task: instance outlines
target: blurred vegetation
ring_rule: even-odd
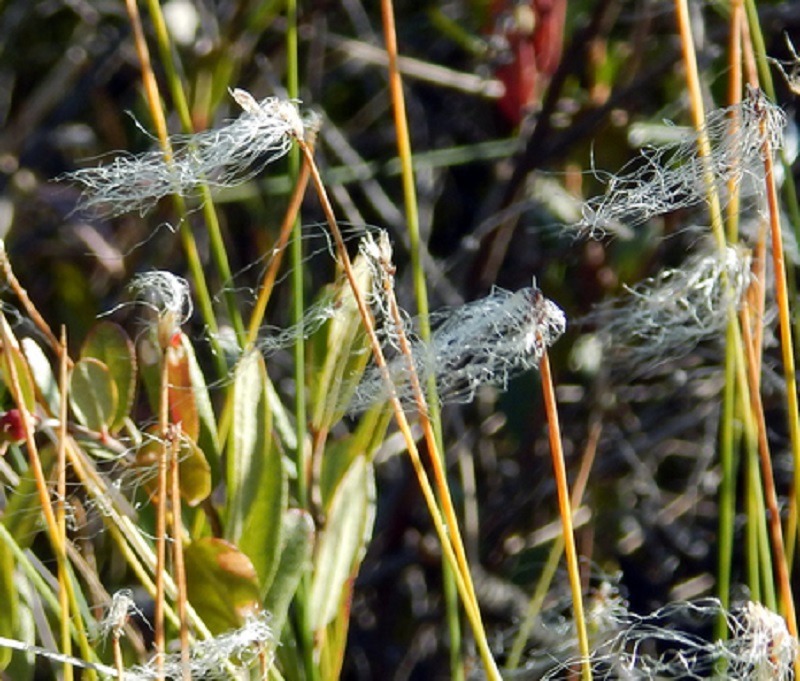
[[[617,172],[640,153],[633,132],[664,133],[663,121],[691,126],[690,105],[672,3],[567,0],[565,20],[536,49],[552,59],[552,74],[541,71],[523,110],[497,94],[521,86],[502,72],[519,54],[513,35],[524,30],[524,8],[538,16],[548,3],[454,2],[398,3],[396,21],[417,186],[424,267],[433,311],[483,297],[496,285],[513,291],[535,283],[567,313],[568,332],[551,350],[570,478],[593,457],[586,494],[575,518],[589,599],[610,580],[638,614],[668,603],[718,594],[719,436],[724,378],[719,342],[707,341],[641,376],[602,355],[594,321],[585,321],[596,305],[667,267],[679,266],[702,239],[703,208],[682,210],[588,240],[575,233],[581,201],[606,191],[605,172]],[[214,635],[238,623],[227,611],[230,600],[257,601],[287,610],[294,633],[277,653],[285,678],[329,678],[287,661],[302,641],[303,618],[338,612],[349,625],[326,635],[341,637],[343,679],[450,679],[441,550],[398,435],[383,416],[335,419],[327,436],[323,489],[311,490],[310,513],[304,516],[291,452],[272,421],[271,385],[291,415],[297,389],[291,348],[236,364],[238,349],[230,349],[224,376],[207,340],[205,320],[196,312],[183,327],[180,343],[191,349],[182,370],[202,375],[210,397],[183,462],[195,461],[212,496],[199,493],[209,517],[183,492],[189,531],[199,531],[186,559],[204,565],[227,550],[212,530],[215,512],[231,523],[223,535],[246,550],[251,536],[270,548],[256,562],[259,579],[225,593],[220,604],[201,585],[228,578],[203,573],[187,589]],[[172,202],[163,200],[151,214],[104,218],[79,209],[80,193],[62,174],[103,163],[119,150],[135,154],[158,146],[128,14],[117,0],[4,0],[0,19],[0,233],[13,271],[52,330],[66,327],[71,358],[88,357],[100,315],[109,314],[137,344],[148,334],[142,307],[124,306],[134,274],[164,269],[193,281],[179,232],[182,218],[197,242],[223,339],[234,323],[222,299],[227,290],[247,319],[285,213],[295,170],[283,159],[247,184],[213,193],[233,280],[214,265],[206,215],[195,205],[180,219]],[[501,389],[482,389],[471,404],[445,405],[441,419],[446,465],[486,626],[501,665],[560,526],[538,373],[528,372]],[[300,106],[323,116],[315,154],[342,225],[386,228],[394,245],[398,299],[411,314],[417,312],[379,7],[357,1],[300,3],[297,26]],[[240,113],[228,89],[242,87],[258,98],[287,95],[287,33],[292,30],[283,2],[169,0],[163,7],[172,38],[171,56],[160,53],[152,16],[142,2],[143,25],[171,134],[183,132],[170,69],[184,86],[194,130],[218,126]],[[354,488],[360,496],[358,527],[347,527],[354,563],[339,568],[355,580],[349,607],[305,574],[306,603],[291,605],[269,586],[287,574],[283,560],[302,562],[304,521],[320,529],[330,517],[349,516],[343,500]],[[69,538],[108,594],[139,583],[70,472],[71,501],[79,511]],[[707,110],[728,104],[730,5],[716,1],[690,6]],[[12,444],[0,470],[0,519],[45,574],[54,569],[55,554],[26,518],[33,493],[23,447]],[[793,477],[777,343],[766,343],[764,397],[779,495],[788,497]],[[122,411],[137,427],[114,414],[74,417],[86,451],[89,431],[101,431],[126,444],[157,424],[158,377],[155,369]],[[326,219],[311,191],[303,201],[306,301],[343,294],[319,224]],[[800,3],[764,1],[757,6],[768,55],[791,64],[788,40],[800,45]],[[46,343],[10,288],[2,307],[16,337]],[[327,359],[324,330],[306,348],[310,405],[331,387],[314,383]],[[291,326],[293,293],[289,276],[280,278],[266,318],[275,328]],[[733,598],[751,594],[742,523],[731,558]],[[255,419],[260,441],[214,442],[223,419]],[[30,666],[17,655],[3,678],[56,678],[48,662]],[[560,571],[546,602],[551,613],[569,613],[569,584]],[[232,461],[262,456],[275,465],[257,469],[259,490],[247,491],[251,469],[231,472]],[[130,499],[150,536],[155,523],[146,485]],[[777,103],[786,108],[795,135],[791,90],[776,76]],[[283,517],[282,542],[257,523],[260,517]],[[97,457],[99,471],[113,481],[120,462]],[[86,589],[86,612],[104,604],[94,587]],[[136,590],[137,606],[151,618],[152,598]],[[229,397],[246,405],[225,417]],[[10,388],[2,396],[3,411],[15,406]],[[226,486],[241,480],[242,498]],[[320,549],[333,562],[337,545]],[[129,661],[145,659],[129,644]]]

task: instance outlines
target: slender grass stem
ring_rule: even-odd
[[[7,254],[4,242],[0,241],[0,267],[7,283],[23,307],[26,313],[42,333],[53,351],[60,358],[66,351],[36,307],[30,299],[25,288],[21,285],[14,272]],[[72,367],[72,359],[66,356],[67,367]]]
[[[112,637],[112,644],[114,660],[114,664],[117,674],[117,678],[124,681],[125,675],[125,670],[121,646],[120,642],[121,634],[117,632],[115,632]]]
[[[413,158],[399,60],[393,0],[381,0],[381,7],[384,38],[387,49],[389,89],[391,94],[402,182],[411,267],[418,313],[420,339],[429,343],[431,335],[426,278],[422,261],[419,214],[413,165]],[[445,600],[450,641],[451,663],[451,678],[455,681],[463,679],[464,674],[461,662],[461,629],[458,613],[457,599],[452,576],[443,563]],[[435,448],[428,447],[433,459],[434,452],[444,452],[439,403],[434,375],[430,376],[426,385],[428,409],[423,417],[432,431]],[[446,482],[442,488],[448,489]]]
[[[798,404],[796,368],[793,344],[790,303],[780,218],[780,212],[772,156],[773,151],[766,136],[764,136],[763,156],[765,172],[765,181],[769,214],[776,302],[778,307],[780,336],[787,402],[787,414],[794,467],[793,502],[796,517],[798,513],[800,482],[800,405]],[[762,119],[761,126],[763,135],[766,123]]]
[[[784,545],[779,506],[775,488],[771,457],[767,437],[767,427],[759,388],[760,382],[756,369],[757,365],[754,355],[750,327],[749,312],[745,304],[741,313],[743,318],[742,327],[744,345],[747,355],[751,405],[757,422],[758,445],[762,474],[762,482],[765,493],[768,512],[769,525],[774,555],[774,566],[777,571],[778,583],[781,596],[781,608],[789,633],[797,639],[798,633],[796,615]],[[795,664],[800,664],[798,659]]]
[[[148,7],[155,31],[161,61],[164,66],[168,85],[184,132],[189,133],[195,131],[183,84],[174,63],[178,58],[172,47],[160,2],[156,0],[148,0]],[[210,251],[218,272],[223,283],[230,281],[232,276],[218,217],[209,186],[203,183],[200,187],[200,197],[202,208],[210,239]],[[238,303],[232,288],[225,286],[222,294],[231,324],[238,338],[243,338],[244,328]]]
[[[524,618],[515,637],[504,668],[508,671],[513,671],[519,667],[524,649],[556,573],[560,559],[564,551],[565,545],[564,533],[556,537],[531,598]],[[589,429],[589,436],[581,462],[581,466],[576,477],[571,494],[571,501],[573,512],[580,506],[596,456],[597,449],[602,431],[602,420],[598,417],[594,417]]]
[[[715,620],[715,637],[722,641],[728,637],[729,629],[724,612],[730,604],[731,579],[735,523],[736,486],[735,425],[734,421],[736,389],[735,357],[733,351],[725,351],[725,377],[719,438],[721,477],[719,496],[719,535],[717,561],[717,594],[724,609]],[[732,106],[741,102],[742,84],[742,27],[744,18],[742,0],[732,0],[731,7],[728,61],[729,65],[728,86],[728,105]],[[739,184],[731,178],[728,183],[729,201],[726,208],[726,237],[731,244],[738,241],[738,227],[740,204]],[[734,333],[733,324],[728,323],[726,331],[726,348],[733,348]],[[732,115],[730,135],[738,134],[738,120]]]
[[[575,545],[570,498],[563,452],[557,407],[548,353],[545,348],[540,363],[540,369],[545,408],[549,426],[549,437],[560,511],[562,521],[568,573],[572,592],[573,608],[582,668],[582,678],[586,681],[592,680],[590,651],[583,606],[582,588],[577,550]]]
[[[51,545],[56,556],[62,559],[66,569],[66,551],[51,502],[49,492],[34,435],[32,415],[25,402],[13,353],[18,344],[14,338],[4,314],[0,311],[0,334],[5,361],[4,379],[19,412],[29,460],[34,477],[40,504]],[[63,585],[66,589],[69,603],[69,610],[72,614],[79,634],[78,641],[81,652],[85,659],[89,659],[90,650],[77,600],[75,587],[70,574],[70,579],[64,580]],[[94,670],[87,670],[87,676],[91,679],[97,679]]]
[[[183,548],[183,533],[179,462],[181,446],[180,423],[171,428],[169,443],[169,477],[171,484],[170,496],[172,515],[173,572],[177,590],[177,610],[180,623],[179,634],[183,676],[185,681],[191,681],[190,658],[190,645],[187,612],[187,590]]]
[[[273,247],[273,256],[263,277],[256,302],[248,324],[246,345],[251,346],[255,343],[270,299],[285,250],[297,222],[300,209],[310,176],[308,164],[304,162],[301,166],[300,173],[293,190],[280,230],[278,239]]]
[[[787,525],[787,553],[790,565],[794,563],[794,554],[800,526],[800,433],[798,418],[796,388],[791,390],[787,381],[788,415],[795,476],[790,496],[790,510]],[[750,34],[761,87],[770,99],[775,100],[775,92],[764,39],[756,6],[753,0],[744,0]],[[800,237],[800,208],[790,160],[785,149],[781,149],[780,158],[784,173],[783,189],[785,207],[796,238]],[[773,239],[773,262],[783,261],[782,236],[779,240],[780,253],[775,252],[775,232],[780,233],[779,214],[772,209],[777,206],[777,191],[774,185],[774,172],[771,186],[767,188],[770,211],[770,223]],[[792,330],[789,324],[793,318],[786,307],[785,315],[779,298],[780,331],[785,377],[789,369],[787,358],[789,351],[785,344],[785,339],[792,339]],[[791,294],[790,299],[796,299],[796,284],[794,278],[787,279],[783,263],[779,271],[776,266],[776,296],[785,296],[787,287]],[[800,339],[800,318],[794,314],[794,337]],[[796,384],[794,371],[790,379]],[[789,362],[794,363],[793,352]],[[772,156],[768,160],[772,166]],[[765,170],[767,161],[765,156]]]
[[[68,375],[66,328],[62,326],[61,333],[59,359],[59,419],[57,449],[57,498],[55,511],[61,550],[57,555],[58,570],[61,637],[62,652],[68,656],[72,656],[72,642],[70,630],[69,581],[70,577],[66,552],[67,539],[66,528],[66,456]],[[71,681],[75,677],[72,664],[64,663],[64,681]]]
[[[202,263],[194,236],[186,218],[187,212],[184,198],[176,194],[174,200],[177,212],[181,217],[179,229],[182,243],[192,277],[198,304],[204,322],[208,328],[218,372],[223,377],[227,375],[225,356],[219,341],[219,328],[214,311]],[[150,112],[166,162],[171,163],[173,156],[173,152],[169,139],[167,127],[157,83],[152,69],[149,51],[144,34],[136,0],[126,0],[126,7],[134,36],[134,40],[142,71],[142,79]]]
[[[724,252],[726,247],[725,232],[723,226],[721,206],[709,160],[712,153],[711,146],[705,126],[705,114],[701,87],[687,0],[675,0],[676,15],[681,41],[681,46],[694,126],[698,134],[698,154],[706,161],[704,165],[704,178],[709,206],[712,233],[720,252]]]
[[[460,532],[459,525],[443,466],[443,460],[429,414],[429,408],[415,368],[413,352],[404,329],[403,318],[395,296],[391,270],[392,264],[386,261],[383,265],[383,283],[384,293],[389,303],[390,314],[394,324],[401,352],[406,358],[411,388],[416,402],[418,416],[429,452],[430,465],[433,470],[438,499],[450,532],[454,550],[462,575],[470,575],[468,562]],[[465,585],[479,615],[477,598],[471,580],[465,579]],[[463,665],[459,665],[459,668],[463,674]]]
[[[169,437],[169,383],[167,349],[163,348],[161,359],[161,369],[159,385],[159,424],[158,428],[160,443],[157,471],[157,490],[154,502],[156,506],[156,527],[155,531],[156,551],[155,582],[156,589],[154,623],[154,642],[156,658],[155,664],[157,677],[163,679],[164,671],[163,665],[166,649],[164,615],[165,603],[165,594],[164,577],[166,570],[167,492],[167,463],[170,452]]]

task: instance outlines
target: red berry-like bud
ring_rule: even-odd
[[[25,431],[23,426],[22,415],[18,409],[11,409],[0,416],[0,439],[5,442],[18,443],[25,441]]]

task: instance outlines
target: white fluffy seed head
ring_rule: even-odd
[[[409,329],[405,331],[410,339],[415,370],[423,386],[431,376],[435,377],[439,396],[442,402],[470,402],[480,386],[489,385],[505,390],[513,377],[531,368],[537,368],[545,350],[563,334],[567,323],[564,313],[556,304],[549,300],[534,286],[511,292],[496,288],[485,298],[457,307],[440,311],[431,315],[432,337],[429,343],[424,342]],[[381,370],[374,366],[365,373],[348,408],[351,413],[363,410],[376,403],[385,401],[393,390],[403,403],[413,404],[413,396],[408,370],[408,362],[405,356],[397,356],[389,361],[389,372],[393,382],[393,387],[386,386]],[[382,331],[388,356],[396,347],[396,333],[389,319]]]
[[[122,154],[109,164],[81,170],[67,175],[65,179],[78,183],[84,189],[82,207],[103,214],[113,216],[135,211],[145,214],[163,197],[173,194],[189,197],[197,196],[203,185],[225,187],[241,184],[261,172],[265,166],[285,156],[296,139],[303,139],[306,126],[294,103],[276,98],[268,98],[258,102],[245,90],[235,89],[231,94],[244,111],[239,117],[218,128],[187,135],[177,135],[170,138],[171,158],[160,151],[152,151],[137,155]],[[317,118],[312,118],[308,124],[317,125]]]
[[[129,285],[129,289],[135,294],[139,302],[154,313],[157,338],[162,350],[172,346],[175,335],[180,331],[180,326],[190,319],[193,309],[189,284],[185,279],[167,271],[159,270],[136,275]]]
[[[583,321],[595,324],[605,337],[614,362],[628,373],[644,374],[668,361],[683,357],[703,341],[724,337],[724,329],[727,322],[729,302],[737,309],[751,281],[749,251],[739,247],[728,247],[722,257],[717,252],[700,252],[690,258],[679,268],[663,270],[654,277],[627,288],[627,293],[600,306]]]
[[[610,175],[603,195],[588,200],[582,207],[582,218],[576,226],[581,232],[593,237],[602,235],[607,230],[617,231],[617,225],[637,226],[656,216],[680,209],[701,205],[709,197],[708,179],[724,205],[731,195],[730,186],[737,185],[740,195],[757,195],[763,192],[763,160],[765,152],[776,153],[782,146],[786,120],[785,113],[759,90],[751,88],[742,103],[709,112],[703,132],[687,131],[675,143],[643,149],[641,155],[617,175]],[[711,148],[710,157],[702,157],[698,151],[700,136],[706,136]]]
[[[188,671],[180,652],[164,656],[160,662],[160,670],[155,660],[143,666],[134,667],[126,672],[126,678],[139,681],[161,678],[181,679],[185,678],[187,671],[191,678],[210,680],[231,678],[231,668],[243,672],[257,665],[262,656],[267,656],[266,660],[269,667],[269,654],[277,644],[276,637],[269,624],[270,618],[269,613],[260,613],[248,617],[242,627],[224,633],[211,639],[200,641],[191,646],[189,653]]]
[[[114,594],[111,602],[108,606],[105,615],[99,624],[100,635],[104,638],[110,635],[115,638],[121,638],[130,613],[137,611],[131,589],[121,589]]]

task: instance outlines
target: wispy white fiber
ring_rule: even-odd
[[[481,385],[493,385],[505,390],[511,378],[529,369],[537,367],[545,350],[563,334],[566,324],[564,312],[533,285],[513,293],[496,287],[487,297],[458,307],[442,310],[431,315],[431,325],[434,330],[429,345],[409,332],[415,369],[423,386],[432,374],[435,378],[440,399],[444,402],[469,402]],[[361,411],[376,403],[387,400],[390,392],[379,369],[373,366],[363,377],[348,408],[351,413]],[[407,357],[401,355],[394,358],[388,365],[395,393],[406,404],[413,403],[413,394],[408,375]],[[391,330],[386,333],[388,346],[393,346]]]
[[[627,614],[616,621],[617,634],[592,651],[592,665],[597,679],[699,680],[717,677],[735,681],[788,681],[793,678],[794,660],[798,650],[798,641],[790,635],[783,619],[760,604],[750,601],[727,612],[715,598],[694,602],[681,602],[668,605],[646,616]],[[710,641],[696,632],[698,624],[710,625],[720,615],[727,621],[728,639]],[[543,679],[561,678],[568,665],[559,665],[559,669],[550,671]]]
[[[231,94],[243,110],[242,114],[222,127],[188,135],[177,135],[170,138],[174,156],[168,160],[162,151],[156,150],[137,155],[122,154],[109,164],[77,171],[64,177],[83,186],[82,207],[107,215],[115,216],[134,211],[144,214],[166,195],[175,194],[187,197],[197,195],[202,185],[226,187],[239,184],[258,174],[266,166],[287,154],[296,138],[302,138],[307,121],[302,120],[295,103],[275,98],[268,98],[258,102],[244,90],[234,89]]]
[[[744,249],[728,247],[723,258],[717,253],[701,253],[691,257],[679,268],[666,270],[627,289],[627,293],[601,306],[584,320],[596,324],[608,341],[607,345],[621,365],[631,372],[645,372],[668,360],[683,357],[702,341],[723,336],[728,316],[727,294],[731,296],[733,305],[737,307],[751,280],[749,255]]]
[[[763,159],[765,140],[774,154],[781,148],[786,121],[785,112],[769,101],[761,91],[752,89],[741,103],[712,111],[707,117],[704,132],[711,146],[711,156],[703,159],[698,152],[699,133],[692,131],[684,134],[678,142],[659,147],[647,147],[621,174],[609,176],[604,194],[586,201],[577,228],[593,237],[621,224],[631,227],[641,224],[653,217],[677,210],[703,204],[708,194],[706,172],[710,171],[721,199],[725,204],[731,182],[737,184],[743,194],[759,191],[757,178],[763,177]],[[747,177],[756,178],[756,182],[742,182]]]
[[[267,612],[250,617],[241,628],[224,633],[212,639],[197,642],[190,647],[189,669],[191,678],[207,681],[231,678],[230,670],[247,670],[257,665],[262,654],[269,654],[277,643],[273,632],[269,625],[270,616]],[[163,676],[169,679],[183,680],[185,670],[180,653],[174,653],[163,657]],[[134,681],[149,681],[160,677],[155,658],[145,665],[134,667],[126,672],[125,678]]]

